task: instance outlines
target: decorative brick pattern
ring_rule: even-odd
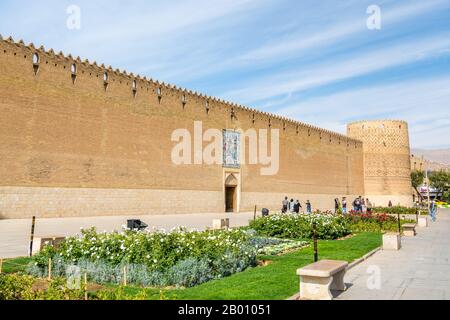
[[[365,192],[367,196],[374,198],[379,199],[380,205],[385,205],[391,200],[393,204],[411,205],[412,201],[411,182],[410,176],[411,170],[408,126],[407,122],[394,120],[386,120],[382,121],[362,121],[349,124],[347,128],[347,133],[349,137],[363,141],[364,159]]]

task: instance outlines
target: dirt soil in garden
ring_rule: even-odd
[[[257,262],[258,266],[266,266],[272,263],[274,261],[270,260],[258,260]]]
[[[50,284],[49,280],[47,279],[38,279],[33,283],[32,290],[35,291],[44,291],[48,289]],[[102,285],[94,283],[88,283],[87,286],[87,291],[90,292],[95,292],[103,289],[106,288]],[[83,284],[80,285],[83,286]]]
[[[37,291],[44,291],[48,289],[49,285],[49,281],[46,279],[38,279],[33,283],[32,290],[36,292]]]

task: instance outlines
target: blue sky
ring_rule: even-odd
[[[18,39],[101,63],[259,109],[279,114],[343,133],[347,122],[363,119],[403,119],[409,121],[411,146],[422,148],[450,148],[450,0],[329,0],[325,1],[269,0],[174,0],[161,1],[135,0],[81,1],[49,0],[45,1],[1,0],[0,5],[0,34]],[[368,5],[378,5],[381,9],[381,30],[369,30],[365,23],[369,16],[366,12]],[[66,11],[69,5],[77,5],[81,10],[81,29],[69,30],[65,25],[69,16]]]

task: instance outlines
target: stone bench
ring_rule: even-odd
[[[421,227],[428,227],[428,217],[426,216],[419,216],[418,219],[418,226]]]
[[[383,243],[383,250],[400,250],[401,246],[401,239],[400,234],[396,233],[387,233],[382,236]]]
[[[403,232],[404,236],[410,237],[414,237],[416,234],[416,229],[415,231],[416,224],[412,223],[407,223],[402,225],[403,229]]]
[[[345,291],[344,277],[348,263],[345,261],[331,260],[322,260],[306,266],[297,270],[297,273],[300,277],[300,299],[321,300],[332,300],[333,298],[330,290]]]
[[[32,255],[34,255],[41,251],[47,244],[56,248],[65,240],[65,237],[59,236],[49,236],[41,237],[43,236],[33,237]]]
[[[227,219],[214,219],[213,222],[212,228],[213,230],[228,229],[230,224],[229,218],[225,218]]]

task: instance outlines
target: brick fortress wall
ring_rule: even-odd
[[[254,206],[278,209],[284,195],[300,199],[303,204],[309,198],[315,208],[332,209],[334,197],[364,195],[362,142],[333,132],[196,93],[76,58],[8,39],[0,40],[0,218],[48,217],[219,212],[224,212],[224,180],[228,171],[219,165],[174,165],[171,160],[171,150],[175,143],[170,140],[174,129],[186,128],[193,132],[194,121],[202,121],[204,129],[280,129],[280,170],[275,176],[260,176],[260,165],[243,165],[235,173],[240,180],[239,211],[252,211]],[[33,65],[33,54],[38,54],[39,64]],[[106,89],[104,78],[105,73],[108,79]],[[184,95],[187,103],[181,103]]]

